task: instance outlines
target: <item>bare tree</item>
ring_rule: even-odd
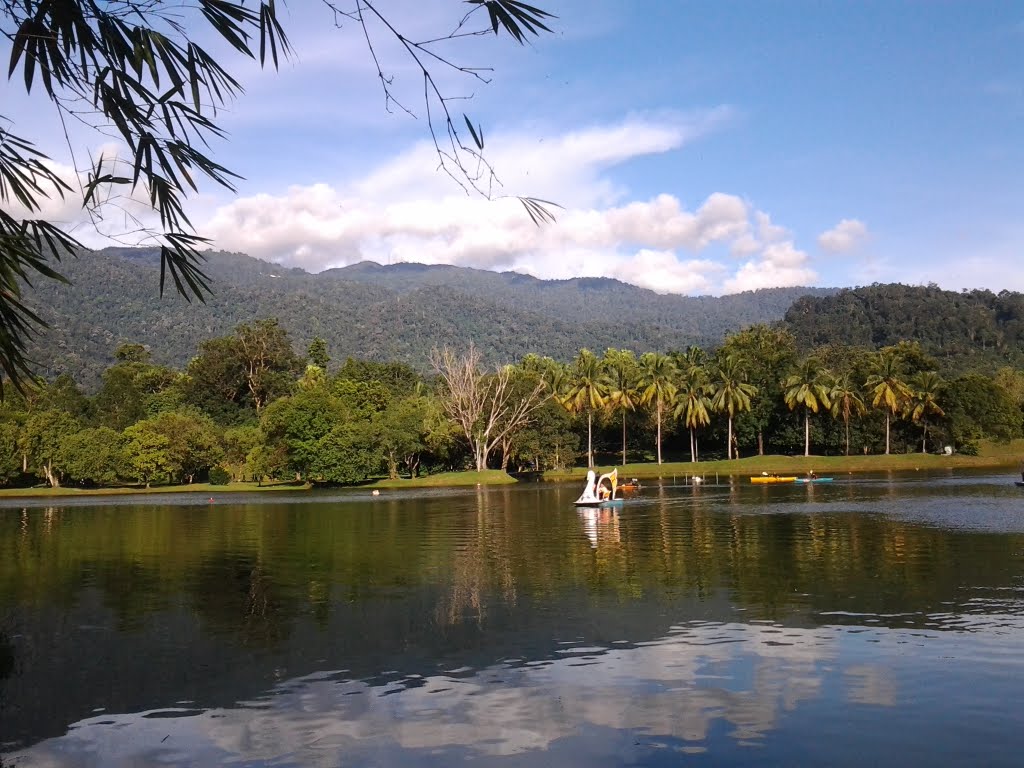
[[[448,347],[431,350],[431,363],[444,385],[441,401],[446,415],[458,424],[466,438],[473,454],[477,471],[485,470],[490,452],[506,438],[529,424],[535,412],[546,401],[546,389],[541,380],[526,394],[514,392],[512,366],[498,367],[492,374],[481,370],[481,353],[471,344],[466,354],[460,357]]]

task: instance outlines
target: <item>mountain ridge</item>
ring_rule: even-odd
[[[777,322],[798,297],[834,294],[835,288],[781,288],[720,297],[664,295],[608,278],[574,278],[552,282],[515,272],[497,272],[445,265],[382,265],[368,261],[315,274],[237,253],[210,251],[203,269],[212,280],[213,296],[189,303],[170,290],[159,296],[159,251],[153,248],[110,248],[63,260],[59,268],[72,282],[71,286],[44,280],[26,291],[26,299],[51,327],[34,339],[28,351],[45,378],[69,372],[88,389],[95,389],[119,342],[137,342],[150,347],[155,362],[181,368],[195,355],[202,340],[231,333],[238,325],[263,317],[277,317],[301,353],[315,335],[325,337],[334,360],[352,357],[405,362],[424,370],[431,348],[446,345],[461,349],[475,342],[489,364],[509,362],[531,352],[567,361],[583,346],[600,352],[609,347],[665,351],[693,345],[714,346],[728,333],[757,322]]]

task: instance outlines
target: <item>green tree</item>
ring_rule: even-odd
[[[60,478],[63,473],[63,442],[80,429],[80,423],[71,415],[65,411],[48,409],[34,412],[27,418],[21,438],[29,461],[39,476],[44,478],[52,487],[60,487]]]
[[[74,169],[87,178],[82,204],[94,212],[138,190],[159,218],[157,232],[139,225],[143,233],[160,244],[162,292],[167,273],[181,294],[201,297],[209,290],[200,250],[208,241],[193,232],[183,201],[205,179],[230,189],[236,174],[213,160],[207,147],[224,133],[214,120],[218,110],[241,94],[241,85],[202,43],[220,40],[236,53],[276,67],[292,46],[277,15],[275,0],[203,0],[184,5],[162,1],[24,0],[0,4],[0,29],[11,44],[9,75],[19,70],[27,92],[40,92],[55,107],[61,124],[89,125],[120,140],[128,149],[129,162],[104,153],[92,158],[91,167]],[[24,343],[42,321],[21,299],[21,286],[35,274],[62,280],[51,264],[81,247],[70,233],[38,216],[43,198],[63,196],[74,191],[29,138],[16,135],[11,120],[0,133],[0,329],[0,369],[17,384],[31,374]],[[373,30],[383,29],[413,61],[425,79],[426,113],[441,167],[460,182],[485,194],[494,177],[483,153],[483,132],[465,116],[465,125],[449,112],[450,103],[430,71],[436,65],[485,81],[478,69],[458,66],[440,46],[468,35],[466,21],[478,11],[486,28],[503,31],[519,43],[546,31],[547,12],[513,0],[471,0],[470,13],[450,32],[419,43],[400,32],[401,24],[387,18],[375,2],[362,1],[350,12],[325,2],[323,11],[336,23],[340,13],[363,28],[370,58],[380,66]],[[524,198],[522,203],[535,221],[551,217],[543,202]],[[388,106],[396,103],[392,79],[378,71]],[[9,213],[15,204],[29,213],[21,220]]]
[[[179,375],[171,369],[149,363],[142,354],[134,354],[141,345],[123,345],[117,349],[120,354],[116,363],[104,371],[102,378],[103,383],[92,402],[96,422],[119,432],[140,420],[177,405],[182,396],[178,386]],[[125,355],[126,350],[131,354]]]
[[[845,429],[845,455],[849,456],[850,436],[850,430],[849,426],[851,417],[855,415],[863,415],[867,410],[861,394],[861,387],[857,385],[850,372],[843,372],[833,378],[829,394],[830,410],[834,418],[842,418]]]
[[[796,344],[792,334],[787,330],[756,324],[727,337],[718,353],[718,357],[731,356],[736,357],[745,373],[745,381],[764,394],[777,391],[780,384],[797,364]],[[752,399],[749,409],[737,419],[736,430],[756,435],[758,455],[765,455],[765,436],[780,432],[780,424],[784,419],[785,410],[783,401],[779,398],[766,396]]]
[[[698,448],[696,431],[710,424],[711,395],[713,391],[706,368],[698,362],[690,362],[682,371],[676,397],[674,415],[687,427],[690,437],[691,462],[698,462]]]
[[[311,363],[326,372],[330,359],[326,342],[321,336],[315,336],[308,346],[307,355]]]
[[[758,394],[757,388],[746,381],[741,359],[736,355],[725,354],[720,356],[713,370],[712,385],[714,392],[711,402],[712,408],[716,413],[725,413],[728,418],[727,447],[727,459],[733,459],[733,421],[735,414],[750,410],[752,398]]]
[[[151,354],[144,344],[132,343],[122,343],[116,348],[114,356],[116,361],[120,363],[149,363],[151,360]]]
[[[909,382],[910,396],[907,403],[907,412],[911,422],[922,425],[922,453],[927,453],[927,439],[929,424],[929,418],[934,416],[941,417],[945,415],[944,411],[939,404],[939,400],[945,387],[945,383],[935,371],[924,371],[914,375]]]
[[[248,462],[252,451],[264,443],[264,435],[257,425],[244,425],[226,429],[223,436],[224,460],[231,473],[232,479],[243,479],[247,473],[255,474]]]
[[[374,446],[374,436],[372,424],[367,421],[344,421],[335,425],[328,434],[317,441],[314,461],[311,467],[311,476],[325,482],[349,484],[361,481],[377,473],[381,467],[382,459],[379,449]]]
[[[510,458],[539,472],[548,469],[563,470],[572,466],[580,452],[580,437],[573,427],[572,418],[565,408],[553,398],[548,398],[534,414],[529,424],[525,426],[517,436]]]
[[[11,421],[0,421],[0,485],[7,485],[21,474],[22,464],[22,452],[19,448],[18,442],[20,434],[20,430],[17,424]]]
[[[171,454],[171,442],[169,437],[155,427],[151,420],[143,420],[126,428],[123,433],[125,440],[124,453],[126,460],[126,474],[143,483],[148,489],[153,482],[168,482],[177,468]]]
[[[429,409],[427,398],[421,395],[411,395],[391,402],[385,410],[375,414],[371,419],[371,432],[374,436],[374,443],[384,458],[390,479],[397,479],[400,465],[405,464],[412,478],[417,473],[421,455],[427,448],[426,442],[427,424]]]
[[[609,348],[604,353],[602,364],[606,373],[607,391],[607,404],[612,410],[621,412],[622,442],[622,465],[627,463],[626,419],[628,413],[635,411],[641,400],[641,395],[637,387],[637,382],[639,374],[636,357],[632,351]]]
[[[196,475],[207,471],[218,464],[224,454],[214,423],[206,416],[194,411],[168,411],[139,422],[123,431],[127,441],[125,448],[129,464],[133,469],[137,478],[148,485],[155,480],[176,481],[192,483]]]
[[[184,385],[187,401],[205,412],[222,424],[238,424],[259,416],[263,407],[273,400],[290,392],[304,368],[304,363],[292,348],[287,331],[281,327],[275,318],[257,320],[250,324],[240,324],[231,336],[211,339],[201,343],[199,353],[189,364]]]
[[[235,425],[255,420],[255,412],[247,407],[246,395],[247,389],[244,372],[238,361],[237,346],[234,337],[228,336],[204,340],[200,343],[198,353],[187,365],[183,385],[186,403],[198,408],[212,417],[218,423],[224,425]]]
[[[818,413],[820,408],[830,409],[831,405],[830,396],[830,372],[822,366],[821,362],[813,357],[807,357],[802,361],[794,372],[787,377],[783,383],[785,404],[792,410],[801,405],[804,410],[804,425],[805,429],[804,456],[810,456],[810,413]]]
[[[910,396],[910,390],[904,379],[904,370],[903,361],[894,347],[885,347],[874,356],[871,364],[870,373],[865,383],[873,407],[883,411],[885,415],[885,454],[890,455],[890,419],[903,409]]]
[[[285,457],[284,467],[299,477],[310,477],[330,464],[327,459],[318,455],[322,442],[338,424],[349,419],[349,414],[340,400],[325,390],[300,390],[293,395],[277,399],[266,408],[261,419],[261,427],[271,454]]]
[[[583,349],[578,353],[570,372],[570,377],[563,402],[570,411],[579,414],[586,414],[587,422],[587,446],[588,468],[594,467],[593,446],[593,416],[596,411],[605,407],[608,384],[600,361],[589,349]]]
[[[677,370],[673,360],[667,355],[654,352],[646,352],[639,358],[639,383],[642,403],[646,405],[654,404],[656,424],[656,452],[658,464],[662,464],[662,426],[665,409],[673,402],[677,391],[675,380]]]
[[[943,396],[945,415],[944,421],[948,426],[950,439],[962,450],[965,446],[983,438],[998,440],[1010,440],[1021,436],[1022,414],[1012,396],[989,377],[978,373],[966,373],[950,381]]]
[[[302,360],[294,353],[286,331],[280,327],[276,318],[258,320],[251,324],[242,324],[235,331],[238,358],[251,401],[258,415],[266,403],[289,392],[295,379],[303,368]]]
[[[66,475],[80,482],[88,483],[103,487],[110,487],[119,482],[125,470],[126,464],[124,452],[124,435],[108,427],[101,426],[96,428],[88,428],[67,436],[63,441],[62,447],[64,468]]]

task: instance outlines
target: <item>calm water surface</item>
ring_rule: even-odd
[[[4,766],[446,766],[467,762],[487,766],[742,765],[1022,765],[1024,759],[1024,494],[1007,475],[916,475],[853,476],[813,487],[748,485],[648,488],[618,512],[575,511],[576,486],[520,485],[511,488],[429,492],[344,492],[314,497],[123,499],[115,503],[0,508],[0,762]]]

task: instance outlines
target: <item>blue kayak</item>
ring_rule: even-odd
[[[832,482],[834,478],[832,477],[822,477],[808,478],[798,478],[794,481],[797,483],[802,483],[806,484],[813,483],[817,483]]]

